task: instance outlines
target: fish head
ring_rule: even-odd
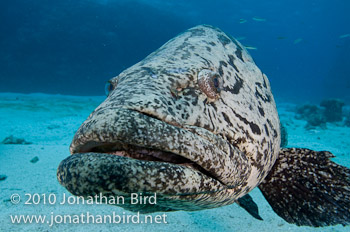
[[[145,195],[157,194],[157,205],[149,205],[125,203],[120,206],[133,211],[148,212],[182,210],[196,210],[212,208],[232,203],[255,187],[266,175],[276,159],[279,147],[279,122],[275,105],[268,80],[255,64],[251,57],[241,44],[218,29],[210,26],[202,25],[190,29],[171,40],[143,60],[111,79],[107,84],[108,96],[91,114],[76,132],[70,147],[71,156],[63,161],[58,168],[58,181],[73,194],[81,196],[92,196],[100,194],[111,197],[120,196],[130,199],[130,193],[141,193]]]

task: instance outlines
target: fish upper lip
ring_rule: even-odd
[[[122,108],[105,108],[94,112],[80,127],[75,135],[70,147],[71,153],[86,153],[90,151],[94,148],[103,146],[107,144],[115,144],[119,143],[133,146],[144,147],[155,150],[167,152],[186,158],[205,170],[207,176],[215,179],[228,187],[233,188],[236,184],[231,182],[230,174],[238,172],[235,169],[235,163],[230,164],[237,161],[230,158],[231,150],[235,148],[220,137],[213,134],[214,143],[188,130],[167,123],[159,119],[135,110]],[[101,123],[95,129],[92,121]],[[118,110],[118,119],[116,116],[115,110]],[[167,140],[171,136],[171,140]]]
[[[121,141],[117,143],[107,143],[95,144],[95,146],[89,146],[90,148],[86,148],[74,153],[102,153],[120,156],[149,162],[162,162],[169,163],[175,165],[179,165],[187,167],[195,170],[200,172],[208,177],[216,180],[222,184],[221,181],[197,164],[190,160],[184,157],[174,153],[159,150],[155,149],[151,149],[144,147],[140,147],[128,144],[123,144]]]
[[[80,144],[77,146],[72,142],[70,149],[72,154],[83,153],[103,153],[107,154],[116,155],[115,153],[119,152],[123,152],[128,153],[132,150],[145,150],[151,153],[152,151],[157,152],[157,151],[165,154],[164,158],[167,158],[166,155],[171,156],[178,156],[172,159],[173,162],[169,162],[169,160],[159,159],[157,161],[157,157],[152,156],[144,157],[144,159],[130,155],[132,154],[122,156],[146,161],[164,162],[171,163],[175,165],[179,165],[186,166],[202,173],[210,178],[214,179],[224,185],[226,185],[223,183],[209,172],[204,169],[196,163],[178,154],[172,152],[162,151],[155,149],[150,149],[146,147],[138,146],[137,148],[132,144],[123,143],[123,141],[115,141],[114,143],[108,142],[103,142],[89,141],[84,144]],[[141,114],[159,121],[162,123],[167,123],[153,115],[149,114],[150,113],[141,112],[137,110],[131,110],[137,112]]]

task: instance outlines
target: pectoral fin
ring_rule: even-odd
[[[236,203],[241,207],[247,211],[250,215],[259,220],[263,220],[259,214],[258,208],[257,204],[253,201],[252,197],[248,194],[245,195],[237,200]]]
[[[263,194],[275,212],[289,223],[316,227],[340,224],[345,225],[350,225],[350,169],[332,162],[329,158],[334,157],[330,152],[322,151],[318,152],[306,149],[288,148],[290,149],[282,149],[276,162],[270,173],[259,186]]]

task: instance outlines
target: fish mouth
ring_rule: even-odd
[[[203,168],[199,165],[189,159],[171,152],[163,151],[160,150],[137,146],[130,144],[126,144],[121,141],[117,141],[114,143],[103,143],[99,144],[93,143],[95,145],[91,147],[88,143],[79,148],[81,149],[75,153],[101,153],[114,155],[138,160],[156,162],[171,163],[169,164],[180,165],[195,170],[221,183],[221,181],[208,171]]]
[[[166,199],[164,205],[176,210],[187,209],[199,210],[205,208],[216,207],[223,195],[227,194],[234,195],[238,184],[245,180],[236,177],[250,171],[248,168],[240,169],[239,163],[249,162],[245,156],[237,157],[232,155],[238,153],[237,149],[219,136],[209,132],[204,136],[189,130],[175,126],[153,116],[133,110],[121,108],[104,108],[93,112],[90,116],[81,126],[75,135],[70,147],[72,155],[61,162],[57,174],[59,182],[69,191],[75,195],[84,196],[96,195],[102,192],[106,195],[125,195],[138,192],[147,193],[156,193],[163,198]],[[179,198],[198,202],[190,206],[185,203]],[[203,199],[213,203],[200,204]],[[151,211],[159,211],[156,207]],[[217,195],[219,200],[212,196]],[[124,204],[124,208],[130,207]]]
[[[138,112],[140,111],[119,108],[115,109],[110,108],[96,111],[78,130],[71,144],[70,149],[72,154],[82,153],[109,154],[139,160],[150,162],[160,162],[183,166],[199,172],[225,185],[216,175],[216,170],[212,168],[210,162],[205,161],[201,156],[203,154],[195,154],[196,148],[191,145],[191,140],[195,139],[202,146],[210,147],[210,150],[217,150],[217,147],[204,139],[200,136],[189,131],[169,124],[148,113]],[[93,129],[87,128],[91,120],[108,123],[110,125],[100,125]],[[108,116],[110,111],[114,111],[113,115],[119,116],[115,124],[110,123],[117,119],[109,120]],[[188,155],[189,149],[192,149],[192,155]],[[163,138],[165,134],[168,134],[167,139]],[[178,144],[174,145],[174,139]],[[217,141],[220,138],[215,136]],[[103,119],[98,118],[103,115]],[[190,137],[186,142],[186,137]],[[220,141],[221,145],[224,142]]]
[[[247,160],[246,156],[237,157],[233,157],[238,149],[226,141],[222,137],[208,131],[204,136],[195,130],[191,130],[179,127],[164,121],[158,117],[131,109],[119,108],[100,108],[94,112],[90,116],[81,126],[76,133],[70,147],[71,154],[93,152],[111,154],[141,160],[152,162],[166,162],[195,169],[228,187],[236,186],[238,180],[236,179],[237,173],[244,173],[245,171],[237,169],[237,163],[244,163],[241,159]]]

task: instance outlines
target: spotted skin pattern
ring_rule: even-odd
[[[156,206],[120,205],[131,210],[145,212],[180,210],[197,210],[216,207],[233,203],[257,186],[266,176],[274,164],[280,149],[280,123],[268,79],[256,65],[246,50],[239,42],[218,29],[207,25],[201,25],[190,29],[172,39],[147,57],[110,80],[112,90],[107,98],[89,117],[81,126],[75,135],[70,148],[72,156],[61,162],[58,171],[58,178],[61,184],[74,194],[86,196],[101,192],[107,195],[127,195],[133,192],[157,193],[158,201]],[[199,165],[204,172],[181,165],[162,162],[140,160],[113,155],[93,152],[91,149],[102,144],[109,144],[119,149],[127,144],[134,146],[169,152],[179,155]],[[198,74],[203,70],[210,70],[219,75],[220,89],[217,99],[210,98],[203,92],[198,84]]]

